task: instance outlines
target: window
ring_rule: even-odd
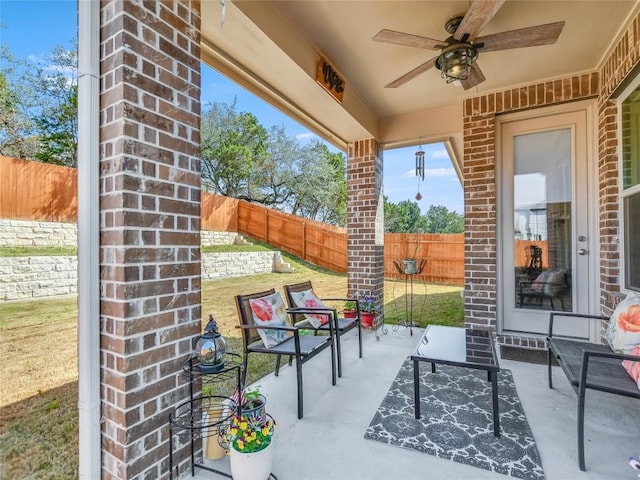
[[[620,108],[621,170],[621,182],[620,203],[622,211],[622,225],[623,285],[626,290],[640,291],[640,76],[633,83],[631,87],[625,91],[621,97]]]

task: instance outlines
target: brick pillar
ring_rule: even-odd
[[[101,234],[101,363],[102,431],[102,479],[168,479],[168,417],[172,407],[188,395],[181,371],[182,363],[191,350],[193,338],[200,332],[200,71],[200,2],[186,0],[173,2],[103,2],[101,12],[100,224]],[[183,447],[177,458],[184,461],[188,453]]]
[[[383,204],[383,170],[382,153],[375,138],[350,143],[348,149],[347,178],[347,218],[348,240],[348,294],[362,293],[369,291],[382,306],[384,283],[384,227]]]
[[[463,169],[465,206],[465,326],[496,329],[496,189],[495,166],[495,117],[493,112],[484,112],[478,107],[479,103],[467,101],[464,113],[464,165]]]
[[[618,214],[619,210],[618,197],[619,193],[618,144],[618,114],[616,102],[600,96],[598,104],[598,176],[600,264],[600,301],[603,314],[610,317],[616,305],[615,295],[620,292],[620,248],[619,241],[620,230]]]

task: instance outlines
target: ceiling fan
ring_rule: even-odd
[[[564,26],[564,21],[506,31],[482,37],[477,36],[494,16],[506,0],[473,0],[465,15],[452,18],[445,23],[445,29],[451,36],[445,40],[438,40],[416,35],[384,29],[372,38],[376,41],[431,50],[440,50],[440,54],[401,76],[385,86],[387,88],[396,88],[406,83],[435,66],[440,71],[448,83],[458,80],[466,91],[484,81],[485,77],[476,61],[480,52],[487,52],[526,47],[552,44],[556,42]]]

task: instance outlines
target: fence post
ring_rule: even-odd
[[[307,260],[306,251],[306,245],[307,241],[306,234],[306,222],[302,221],[302,257],[305,261]]]

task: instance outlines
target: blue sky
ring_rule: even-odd
[[[49,54],[56,44],[69,49],[77,36],[77,0],[10,1],[2,0],[0,4],[0,42],[10,50],[14,57],[37,60]],[[423,183],[414,175],[416,146],[384,151],[384,193],[394,204],[404,200],[414,200],[418,188],[423,198],[418,202],[422,213],[426,213],[430,205],[443,205],[450,210],[463,214],[463,192],[443,144],[424,144],[426,176]],[[203,65],[202,76],[202,97],[203,109],[209,103],[215,101],[231,103],[236,96],[238,110],[252,112],[264,126],[284,125],[289,135],[298,137],[302,142],[312,136],[311,132],[269,105],[208,67]]]

